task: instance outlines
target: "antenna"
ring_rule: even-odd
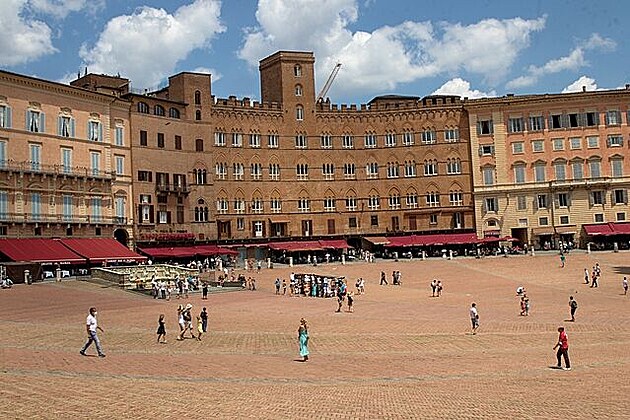
[[[321,101],[326,94],[330,88],[342,65],[341,63],[337,63],[328,78],[325,84],[318,95],[316,99],[317,102]]]

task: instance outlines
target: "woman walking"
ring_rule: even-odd
[[[157,342],[160,343],[166,343],[166,336],[165,323],[164,318],[165,318],[164,314],[160,314],[158,322],[157,337]]]
[[[305,318],[301,318],[300,323],[298,330],[298,337],[300,356],[303,357],[303,362],[308,361],[309,352],[308,347],[309,334],[308,333],[308,326],[307,322]]]

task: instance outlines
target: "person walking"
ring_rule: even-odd
[[[561,269],[565,267],[566,257],[564,253],[562,251],[560,254]]]
[[[433,279],[431,283],[432,295],[432,297],[435,297],[437,286],[437,279]]]
[[[94,306],[89,309],[89,314],[86,320],[86,329],[88,338],[82,349],[80,351],[80,355],[86,356],[86,351],[89,346],[93,343],[95,344],[97,351],[99,357],[106,357],[102,350],[99,338],[98,337],[97,332],[99,329],[102,333],[104,331],[98,324],[96,316],[97,316],[97,310]]]
[[[199,341],[201,341],[201,339],[203,332],[203,324],[202,320],[200,316],[197,316],[196,319],[196,328],[198,332],[197,339]]]
[[[585,282],[584,283],[588,285],[590,282],[590,277],[588,268],[584,268],[584,278]]]
[[[166,342],[166,337],[165,322],[164,320],[165,316],[164,314],[160,314],[158,322],[157,337],[157,343],[160,343],[165,344]]]
[[[437,297],[441,297],[443,288],[442,282],[438,280],[436,288],[437,293]]]
[[[478,311],[476,307],[476,303],[473,302],[469,311],[472,327],[472,334],[475,335],[479,326],[479,316]]]
[[[353,311],[353,303],[354,299],[352,291],[347,293],[347,298],[348,312],[352,313]]]
[[[275,294],[278,295],[280,294],[281,282],[280,278],[278,276],[275,281]]]
[[[624,276],[622,281],[622,285],[624,290],[624,295],[627,295],[628,289],[628,281],[626,276]]]
[[[577,309],[578,305],[576,300],[575,300],[573,296],[570,296],[569,300],[569,304],[571,316],[571,320],[569,321],[574,322],[575,320],[575,313]]]
[[[300,356],[303,357],[303,362],[308,361],[309,355],[308,345],[309,337],[308,328],[308,324],[305,318],[301,318],[300,323],[298,330],[298,339]]]
[[[384,271],[381,271],[380,284],[381,285],[385,284],[386,286],[388,283],[386,277],[386,275]]]
[[[204,281],[202,284],[202,298],[203,300],[207,300],[208,294],[208,283]]]
[[[568,337],[563,326],[558,327],[559,336],[558,341],[552,350],[557,350],[556,356],[557,358],[557,369],[571,370],[571,368],[568,351],[569,347],[568,342]],[[562,358],[564,358],[565,368],[563,369],[561,362]]]
[[[202,323],[202,331],[200,332],[207,333],[208,315],[206,307],[203,307],[201,312],[199,316],[200,316]]]

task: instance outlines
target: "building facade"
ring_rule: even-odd
[[[132,235],[132,225],[129,217],[131,206],[131,150],[129,146],[129,118],[128,105],[111,95],[87,91],[52,82],[0,71],[0,235],[14,237],[46,236],[115,236],[126,243]]]
[[[493,235],[512,236],[537,248],[555,247],[560,242],[584,243],[588,239],[581,228],[589,224],[626,221],[629,213],[627,192],[630,185],[630,164],[628,154],[630,89],[548,95],[513,96],[467,101],[465,107],[468,111],[470,127],[477,233],[480,237]]]

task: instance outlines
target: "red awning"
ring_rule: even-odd
[[[389,239],[386,237],[382,237],[378,236],[380,237],[364,237],[365,240],[373,244],[374,245],[385,245],[389,244]]]
[[[389,237],[387,238],[389,242],[385,247],[406,247],[415,246],[417,243],[417,235],[411,235],[407,236]]]
[[[153,258],[189,258],[195,256],[196,252],[195,248],[191,246],[192,247],[173,247],[169,248],[165,247],[161,248],[145,248],[139,249],[137,250]]]
[[[132,251],[113,238],[68,238],[59,240],[61,243],[75,253],[87,259],[92,263],[113,262],[137,262],[146,261],[147,258]]]
[[[218,245],[207,245],[198,245],[194,246],[198,256],[225,255],[238,255],[240,252],[229,249],[217,246]]]
[[[20,262],[33,262],[45,264],[84,264],[87,262],[85,258],[75,253],[62,244],[60,240],[39,238],[28,238],[24,239],[0,239],[0,252],[13,261]]]
[[[312,251],[323,250],[322,246],[320,245],[318,241],[301,241],[299,242],[283,242],[269,243],[269,248],[276,250],[287,251],[291,252],[304,251]]]
[[[320,245],[322,248],[333,249],[346,249],[350,248],[350,247],[345,239],[330,239],[326,240],[320,240],[318,241]]]
[[[613,229],[608,222],[604,224],[583,225],[584,230],[587,235],[592,236],[609,236],[614,234]]]
[[[630,223],[623,223],[613,222],[615,223],[611,223],[614,234],[622,234],[629,235],[630,233]]]

